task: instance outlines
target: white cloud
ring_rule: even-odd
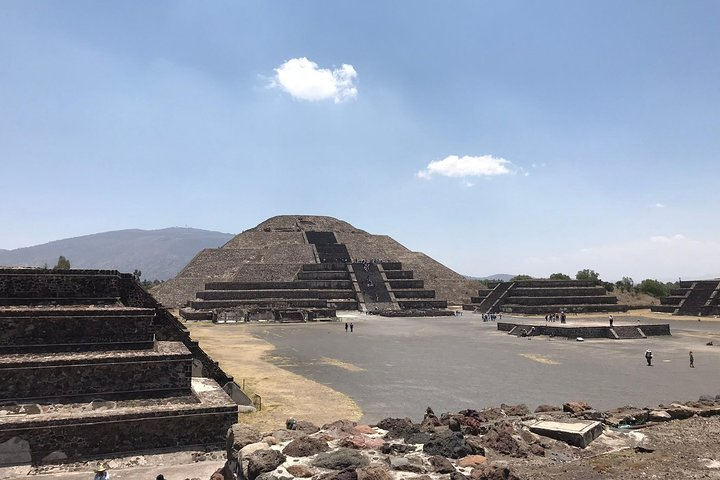
[[[351,64],[344,64],[338,69],[319,68],[317,64],[304,57],[290,59],[275,69],[275,75],[271,82],[270,87],[279,87],[297,99],[309,101],[317,101],[333,99],[336,104],[345,100],[356,97],[358,92],[354,82],[357,77],[357,72]]]
[[[665,208],[665,205],[661,203],[655,203],[653,206],[656,208]]]
[[[677,241],[681,241],[686,239],[685,235],[680,234],[676,234],[672,236],[654,236],[650,237],[650,242],[663,243],[669,243]]]
[[[417,172],[415,176],[425,179],[430,179],[435,174],[450,177],[461,177],[509,175],[521,170],[506,159],[493,157],[492,155],[458,157],[457,155],[450,155],[441,160],[437,160],[431,161],[425,169]]]

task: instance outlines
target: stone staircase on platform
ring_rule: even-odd
[[[135,295],[130,278],[113,271],[57,271],[22,269],[1,269],[0,274],[0,385],[0,401],[4,415],[0,415],[0,464],[42,464],[69,458],[77,459],[153,449],[216,444],[230,425],[237,421],[238,406],[215,381],[207,378],[193,378],[193,353],[180,341],[156,341],[155,335],[159,327],[156,308],[128,306],[122,302]]]
[[[260,319],[282,321],[315,321],[335,318],[337,310],[357,310],[358,306],[350,275],[344,263],[330,262],[324,263],[303,265],[293,281],[285,282],[215,282],[207,283],[203,291],[197,292],[196,299],[190,303],[189,308],[183,308],[180,312],[182,317],[189,320],[222,320],[224,311],[235,312],[235,321],[242,321]]]
[[[475,311],[482,313],[497,313],[544,314],[563,311],[568,313],[595,312],[617,312],[626,311],[628,307],[617,303],[617,297],[608,295],[603,286],[596,286],[592,281],[564,280],[524,280],[513,282],[499,282],[492,290],[483,289],[478,292],[478,297],[471,297],[471,303],[463,305],[463,309]]]
[[[609,329],[614,334],[616,339],[634,339],[647,338],[645,334],[640,327],[634,326],[615,326]]]
[[[677,315],[707,316],[720,314],[720,281],[716,280],[708,280],[706,281],[686,281],[680,282],[679,287],[671,290],[670,295],[661,298],[661,305],[651,306],[653,312],[671,313]]]

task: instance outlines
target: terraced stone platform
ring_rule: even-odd
[[[681,281],[678,288],[673,289],[668,296],[661,298],[661,305],[651,307],[652,311],[657,312],[670,313],[677,315],[707,316],[720,314],[720,280]]]
[[[399,310],[446,309],[449,300],[457,302],[480,284],[469,280],[420,253],[410,251],[389,237],[369,234],[333,217],[303,216],[280,216],[274,217],[239,235],[219,249],[203,251],[176,277],[153,290],[153,295],[165,304],[184,307],[181,314],[187,319],[216,319],[228,314],[227,310],[237,310],[236,318],[246,320],[255,314],[278,320],[287,312],[301,312],[299,319],[314,320],[338,310]]]
[[[595,285],[592,281],[567,280],[525,280],[513,282],[497,282],[489,285],[493,288],[486,288],[478,290],[477,296],[471,297],[470,302],[463,305],[463,309],[485,313],[512,313],[541,315],[563,311],[569,313],[610,312],[627,312],[628,306],[617,303],[617,297],[608,294],[603,287]]]
[[[53,271],[38,269],[1,269],[0,274],[0,385],[0,449],[2,462],[11,464],[28,463],[39,464],[99,455],[208,443],[215,445],[226,429],[237,420],[238,404],[211,378],[193,378],[194,362],[204,365],[209,360],[197,354],[198,344],[179,340],[184,332],[175,330],[167,312],[159,309],[131,276],[112,271]],[[233,382],[214,371],[210,370],[226,387]],[[158,342],[156,334],[167,339]]]
[[[617,340],[624,339],[640,339],[649,336],[671,335],[669,324],[644,324],[640,326],[627,325],[623,326],[584,325],[534,322],[521,323],[515,322],[497,322],[497,329],[513,335],[524,336],[539,336],[539,335],[570,338],[604,338]]]

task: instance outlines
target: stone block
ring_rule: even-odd
[[[582,448],[586,447],[604,431],[601,423],[596,421],[582,421],[566,422],[544,421],[538,421],[527,425],[531,432],[565,442],[571,445]]]

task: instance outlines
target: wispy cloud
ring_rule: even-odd
[[[319,68],[317,64],[304,57],[291,59],[274,69],[275,75],[270,83],[270,87],[278,87],[285,91],[295,98],[307,101],[319,101],[332,99],[336,104],[357,96],[358,90],[354,83],[357,77],[357,72],[351,64],[344,64],[338,69]]]
[[[430,162],[425,169],[421,170],[416,173],[417,178],[430,179],[434,175],[459,178],[472,177],[510,175],[523,171],[504,158],[493,157],[492,155],[474,156],[466,156],[460,157],[456,155],[450,155],[441,160],[435,160]]]
[[[686,240],[685,236],[681,234],[676,234],[672,236],[651,236],[650,239],[651,242],[662,243],[669,243]]]
[[[659,208],[665,208],[665,205],[661,203],[656,203],[652,205],[654,206],[652,207]]]

